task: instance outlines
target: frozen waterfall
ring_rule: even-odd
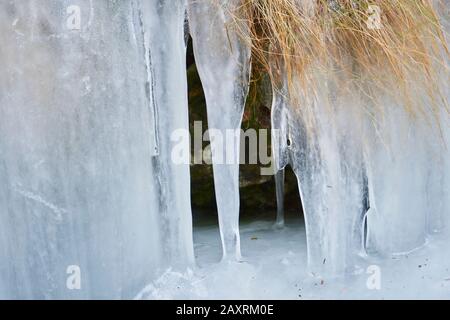
[[[170,134],[175,128],[188,128],[185,65],[184,21],[185,17],[184,1],[76,1],[49,1],[25,0],[18,2],[3,1],[0,5],[0,36],[2,47],[0,54],[0,181],[0,298],[131,298],[161,266],[193,263],[193,256],[188,164],[175,166],[170,159],[171,145]],[[82,290],[69,290],[66,281],[73,269],[80,272]]]

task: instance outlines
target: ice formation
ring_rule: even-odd
[[[0,24],[2,49],[0,55],[0,181],[0,298],[131,298],[160,266],[193,263],[193,256],[188,164],[174,165],[170,158],[172,143],[170,135],[175,128],[188,128],[186,88],[184,26],[185,12],[184,1],[75,1],[47,1],[27,0],[18,2],[4,1],[0,4]],[[72,270],[80,270],[81,290],[71,290],[66,282]]]
[[[335,85],[337,81],[342,87],[346,81],[318,74],[319,93],[311,98],[305,95],[296,105],[289,98],[286,81],[273,91],[272,122],[275,143],[273,149],[278,175],[288,163],[297,175],[305,217],[308,251],[308,264],[313,273],[325,275],[340,275],[355,270],[357,256],[369,253],[383,255],[407,253],[424,245],[429,234],[443,229],[449,212],[445,203],[449,195],[445,189],[447,169],[443,169],[446,158],[445,140],[435,139],[440,136],[439,128],[411,118],[402,108],[386,98],[382,103],[384,110],[371,113],[371,103]],[[448,116],[443,109],[441,129],[448,132],[449,125]],[[423,91],[418,89],[418,99],[426,95]]]
[[[435,66],[441,70],[439,83],[432,84],[442,88],[440,92],[447,93],[447,101],[438,103],[428,100],[425,88],[417,88],[413,99],[427,106],[426,113],[414,118],[404,112],[397,102],[387,98],[383,100],[383,115],[368,112],[374,118],[366,122],[365,138],[368,142],[364,153],[367,171],[370,208],[367,218],[368,231],[367,248],[385,255],[392,254],[406,253],[425,245],[429,236],[439,232],[448,233],[450,212],[449,173],[449,155],[450,138],[448,134],[450,126],[450,118],[445,105],[449,101],[448,60],[446,66]],[[444,27],[448,31],[448,16],[438,7],[438,13],[442,13],[441,20]],[[439,123],[433,120],[432,108],[439,108]]]
[[[189,2],[188,8],[190,28],[198,71],[202,81],[207,104],[208,124],[211,142],[213,160],[214,182],[218,211],[224,258],[233,257],[240,259],[239,214],[239,160],[240,140],[238,135],[234,135],[232,140],[227,132],[239,132],[241,125],[249,79],[250,48],[245,45],[233,27],[233,13],[241,2],[240,0],[223,0],[219,1],[200,0]]]
[[[404,112],[398,101],[386,97],[381,99],[382,112],[374,107],[373,102],[345,86],[352,82],[312,67],[310,71],[317,85],[316,93],[311,95],[301,87],[300,82],[294,80],[300,99],[294,102],[289,96],[287,80],[283,69],[277,71],[274,63],[274,73],[280,75],[279,86],[274,86],[272,107],[273,149],[277,172],[276,183],[278,201],[282,192],[281,173],[289,163],[297,177],[305,218],[309,268],[314,274],[329,275],[339,275],[354,271],[357,267],[356,260],[359,255],[371,254],[386,255],[407,253],[424,245],[429,234],[442,231],[450,213],[448,207],[448,167],[447,138],[440,139],[441,131],[445,134],[450,126],[448,111],[438,104],[442,111],[440,128],[434,125],[430,114],[416,120]],[[431,106],[432,102],[425,99],[427,95],[424,88],[417,88],[415,99]],[[448,87],[448,71],[443,71],[443,85]],[[276,220],[282,219],[279,212]]]
[[[427,186],[427,180],[432,169],[426,164],[433,163],[438,167],[439,159],[435,150],[427,150],[425,137],[430,135],[425,128],[421,128],[421,124],[411,120],[400,108],[395,108],[395,104],[386,101],[386,115],[377,122],[379,127],[375,128],[375,125],[370,125],[369,142],[366,154],[370,208],[367,218],[368,232],[368,248],[372,248],[378,252],[387,254],[407,252],[419,247],[425,243],[427,232],[427,210],[434,212],[437,208],[427,201],[427,192],[434,192],[441,187],[434,182]],[[435,199],[433,194],[431,202],[440,201],[440,195]]]
[[[359,111],[356,103],[351,104],[353,112],[343,111],[342,104],[349,100],[342,101],[329,89],[330,85],[324,77],[323,93],[313,100],[306,98],[296,106],[289,98],[286,78],[278,88],[274,88],[272,111],[272,125],[275,130],[273,139],[279,146],[273,148],[277,169],[281,170],[289,163],[297,177],[305,217],[308,251],[308,261],[311,271],[321,274],[337,275],[352,269],[354,257],[362,251],[362,234],[364,211],[364,170],[361,151],[361,126],[348,117],[358,117]],[[349,127],[349,123],[355,124]]]
[[[450,237],[450,115],[446,110],[442,110],[441,125],[445,143],[445,148],[442,149],[442,164],[443,170],[437,174],[442,178],[443,188],[442,214],[441,216],[442,224],[444,224],[444,230]],[[444,5],[442,3],[438,11],[440,15],[445,32],[447,43],[450,41],[450,7],[447,0]],[[446,93],[447,101],[450,101],[450,72],[448,72],[448,68],[450,65],[450,57],[447,56],[446,64],[446,68],[440,68],[442,75],[442,84],[444,87],[444,93]]]
[[[236,33],[233,12],[241,2],[237,0],[194,0],[187,6],[184,0],[77,1],[59,0],[25,0],[18,2],[1,2],[0,10],[0,157],[0,298],[129,298],[164,270],[167,278],[194,262],[190,203],[189,162],[173,162],[174,145],[190,142],[174,140],[172,134],[179,129],[188,130],[187,90],[185,64],[185,15],[187,10],[198,70],[205,90],[214,169],[214,180],[224,258],[240,259],[239,212],[239,136],[223,142],[217,136],[230,138],[226,131],[240,129],[248,87],[251,50]],[[370,102],[342,87],[342,82],[312,67],[311,71],[319,85],[317,95],[300,95],[300,101],[290,101],[285,76],[273,90],[272,121],[277,190],[278,211],[276,224],[283,225],[283,182],[285,165],[291,165],[297,177],[305,218],[309,267],[315,274],[341,275],[355,270],[358,256],[366,254],[390,255],[408,252],[425,244],[429,234],[450,229],[450,121],[447,110],[442,109],[440,128],[409,118],[394,99],[382,96],[383,116],[375,113]],[[81,290],[71,290],[66,279],[73,270],[81,271]],[[442,82],[450,99],[448,72],[443,67]],[[165,283],[157,283],[147,289],[158,292]],[[417,96],[425,96],[418,87]]]

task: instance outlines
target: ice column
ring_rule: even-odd
[[[214,181],[223,249],[223,256],[240,258],[239,219],[239,144],[240,140],[237,131],[240,129],[248,86],[250,50],[240,39],[233,27],[232,15],[240,3],[240,0],[222,0],[218,1],[202,0],[190,0],[188,7],[190,29],[193,40],[194,50],[197,66],[202,82],[207,102],[208,124],[211,142],[213,161]]]
[[[448,112],[444,107],[441,100],[431,101],[427,97],[427,89],[417,86],[411,100],[424,106],[422,113],[410,114],[406,112],[400,102],[385,95],[375,107],[372,102],[365,105],[369,113],[366,124],[365,162],[367,166],[369,189],[370,209],[367,215],[368,235],[368,251],[386,255],[406,253],[425,245],[428,233],[435,233],[443,230],[449,215],[448,166],[448,130],[450,123]],[[434,83],[429,86],[440,86],[444,93],[448,90],[448,67],[435,64],[436,70],[443,70],[440,83]],[[447,8],[441,2],[436,9],[441,13]],[[435,114],[438,114],[440,125],[436,122]],[[445,13],[442,22],[446,27]]]
[[[143,284],[151,280],[158,268],[168,264],[183,264],[193,261],[189,200],[189,165],[174,165],[170,160],[170,131],[176,128],[187,128],[187,113],[183,33],[184,1],[147,1],[145,6],[137,1],[105,1],[25,0],[18,2],[3,1],[0,8],[0,135],[0,298],[132,298]]]
[[[273,149],[278,169],[282,168],[289,163],[297,176],[305,217],[309,268],[313,273],[328,276],[338,275],[355,270],[355,256],[362,251],[363,220],[365,211],[364,204],[364,170],[360,140],[361,128],[357,121],[360,111],[354,97],[339,97],[337,90],[332,88],[332,82],[325,76],[317,83],[323,83],[317,96],[299,94],[299,99],[295,102],[288,97],[286,78],[280,87],[275,89],[272,116],[273,129],[280,129],[273,141],[279,145]],[[302,92],[303,88],[298,88],[298,92]]]
[[[369,188],[370,210],[367,217],[368,233],[368,249],[383,254],[404,253],[419,247],[425,243],[427,231],[427,185],[428,173],[427,168],[436,164],[436,155],[426,153],[425,138],[429,133],[421,125],[419,121],[415,121],[399,106],[390,101],[383,101],[384,110],[374,115],[376,120],[369,120],[369,133],[367,138],[366,159]]]
[[[443,205],[443,221],[445,230],[448,236],[450,236],[450,116],[448,110],[443,109],[441,119],[441,128],[442,128],[445,141],[445,148],[443,148],[443,158],[444,174],[442,175],[444,180]],[[450,40],[450,8],[447,1],[443,1],[438,9],[441,18],[447,42],[448,44]],[[442,71],[442,79],[441,83],[447,98],[447,103],[450,103],[450,72],[448,72],[450,65],[450,58],[447,56],[445,68],[440,68]]]

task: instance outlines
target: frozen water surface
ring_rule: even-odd
[[[331,299],[447,299],[450,295],[450,255],[446,248],[449,241],[441,236],[432,237],[427,246],[409,254],[400,256],[393,255],[388,257],[373,256],[357,259],[355,271],[345,277],[323,277],[313,274],[307,269],[305,261],[307,257],[305,227],[302,219],[295,218],[295,214],[289,213],[286,222],[286,228],[281,230],[273,227],[273,219],[266,219],[256,222],[241,222],[241,244],[245,262],[232,262],[218,263],[221,258],[221,246],[218,226],[213,223],[196,228],[194,235],[195,252],[199,267],[183,273],[167,270],[161,277],[144,288],[136,298],[142,299]],[[373,284],[374,269],[380,275],[379,290]],[[273,218],[277,213],[272,213]]]

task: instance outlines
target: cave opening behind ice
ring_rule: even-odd
[[[248,164],[250,140],[245,139],[245,153],[246,163],[240,166],[240,220],[242,253],[244,260],[251,259],[247,252],[254,252],[258,247],[257,243],[261,238],[260,234],[272,239],[278,240],[279,245],[287,235],[295,231],[306,247],[303,210],[296,177],[292,169],[288,164],[284,171],[284,179],[285,185],[283,201],[284,225],[277,224],[277,205],[275,176],[264,176],[260,174],[261,164]],[[220,236],[212,164],[200,163],[202,164],[191,164],[191,194],[193,221],[194,246],[197,264],[202,265],[219,262],[222,256],[222,248],[220,242]],[[187,42],[187,62],[189,109],[189,125],[192,140],[194,123],[201,120],[203,135],[208,129],[206,103],[200,78],[196,68],[191,36]],[[257,130],[262,128],[270,130],[270,123],[263,117],[270,117],[270,103],[261,104],[255,107],[253,102],[247,102],[244,113],[243,130],[253,128]],[[207,147],[208,143],[204,141],[203,148]],[[262,102],[270,102],[270,98]],[[283,229],[290,230],[283,233]],[[261,113],[255,116],[254,112]]]

